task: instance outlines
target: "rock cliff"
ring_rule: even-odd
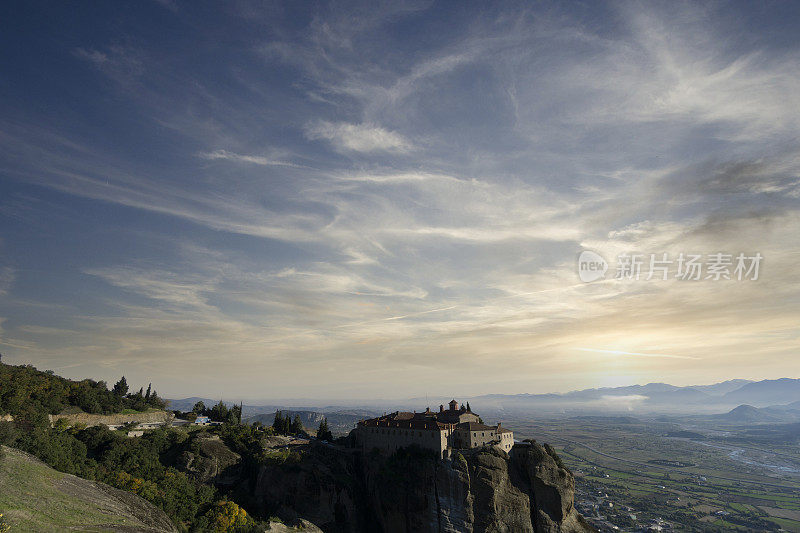
[[[183,452],[177,459],[175,466],[181,470],[189,474],[202,483],[210,483],[223,488],[235,486],[242,476],[241,456],[228,448],[217,435],[209,435],[197,439],[191,449]]]
[[[302,518],[310,521],[326,532],[447,533],[519,532],[544,533],[572,533],[594,531],[573,508],[574,478],[545,448],[535,443],[516,444],[510,455],[496,448],[485,448],[457,454],[451,460],[441,460],[421,450],[401,451],[390,457],[316,444],[308,445],[294,461],[275,461],[261,467],[252,486],[247,487],[251,506],[258,512],[277,515],[289,522]]]

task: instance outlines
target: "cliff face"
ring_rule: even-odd
[[[202,483],[210,483],[225,488],[236,485],[242,476],[241,456],[228,448],[217,435],[198,439],[196,448],[191,451],[185,451],[177,458],[175,467],[189,474]]]
[[[493,448],[477,450],[444,462],[418,451],[402,452],[388,458],[373,454],[365,456],[353,451],[346,451],[320,445],[313,446],[295,464],[271,464],[261,468],[255,486],[253,503],[260,506],[262,512],[274,512],[288,520],[302,517],[321,527],[325,532],[456,533],[509,532],[562,533],[594,531],[573,508],[574,481],[570,472],[563,468],[538,444],[518,444],[510,454]]]

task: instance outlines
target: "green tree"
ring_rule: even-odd
[[[321,440],[332,441],[333,439],[332,433],[329,429],[326,417],[323,417],[319,425],[317,432],[317,438]]]
[[[153,390],[148,400],[147,401],[150,406],[155,408],[162,409],[166,407],[166,402],[158,396],[157,391]]]
[[[211,410],[209,415],[213,421],[224,422],[228,421],[229,410],[221,399]]]
[[[304,430],[299,414],[296,414],[291,424],[290,429],[290,433],[294,434],[298,434],[303,432]]]
[[[242,405],[233,405],[229,410],[226,417],[225,422],[235,425],[239,425],[241,422],[241,415]]]
[[[192,412],[198,415],[202,415],[206,413],[206,407],[203,401],[199,401],[192,407]]]
[[[277,410],[275,414],[274,420],[272,426],[275,432],[279,434],[284,434],[283,427],[284,419],[282,414],[280,410]]]

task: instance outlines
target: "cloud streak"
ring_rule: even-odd
[[[561,5],[495,7],[491,18],[465,5],[463,19],[426,4],[386,5],[356,16],[348,6],[321,4],[299,19],[283,8],[265,13],[234,4],[210,17],[182,13],[154,21],[133,9],[120,16],[120,40],[67,27],[61,49],[24,27],[14,37],[33,57],[17,57],[19,73],[36,63],[60,84],[30,75],[9,78],[15,96],[0,104],[0,210],[3,253],[0,282],[4,356],[109,379],[150,367],[166,381],[158,390],[191,396],[199,391],[182,388],[187,372],[214,396],[234,390],[253,396],[287,396],[308,385],[333,396],[415,395],[439,387],[476,392],[530,392],[660,380],[683,382],[796,375],[799,283],[794,275],[800,226],[800,160],[795,144],[800,132],[800,41],[775,21],[755,24],[748,6]],[[763,253],[762,277],[755,283],[606,282],[582,284],[575,273],[575,257],[584,248],[612,259],[621,253]],[[144,37],[154,30],[169,38],[168,46]],[[68,72],[47,58],[62,58]],[[98,22],[79,8],[81,20]]]
[[[275,160],[262,156],[237,154],[224,150],[216,150],[212,152],[202,152],[197,155],[201,158],[214,161],[219,160],[247,163],[264,166],[276,166],[299,167],[290,162]]]
[[[339,151],[367,153],[374,152],[397,152],[404,153],[413,149],[413,144],[401,135],[378,126],[369,124],[334,123],[323,121],[306,127],[306,137],[311,140],[327,140]]]
[[[597,349],[585,348],[577,348],[581,351],[617,355],[626,355],[642,357],[667,358],[674,359],[698,359],[696,357],[681,355],[667,354],[653,353],[631,352],[616,350]]]

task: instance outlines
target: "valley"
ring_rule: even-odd
[[[552,444],[576,476],[576,508],[601,530],[637,531],[644,527],[656,526],[687,531],[776,531],[782,528],[787,531],[800,531],[800,453],[794,440],[785,440],[792,428],[768,425],[697,424],[690,418],[585,417],[530,419],[510,416],[508,423],[516,428],[520,436],[529,435]],[[691,438],[670,436],[677,434],[695,435]]]

